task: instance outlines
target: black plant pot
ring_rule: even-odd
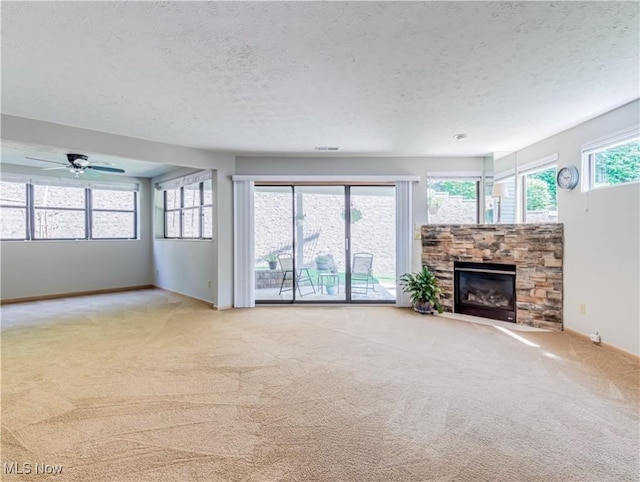
[[[268,261],[268,265],[270,270],[275,270],[277,267],[277,261]]]

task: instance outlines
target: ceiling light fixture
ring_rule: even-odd
[[[467,139],[467,134],[463,133],[460,133],[453,136],[455,140],[461,141]]]

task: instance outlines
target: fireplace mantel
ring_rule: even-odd
[[[436,273],[444,292],[443,305],[446,311],[453,312],[454,300],[454,281],[453,266],[455,261],[481,263],[511,264],[516,266],[516,299],[517,323],[555,330],[562,330],[563,272],[563,223],[546,223],[545,224],[469,225],[422,225],[422,264],[427,266]]]

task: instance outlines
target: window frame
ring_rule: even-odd
[[[212,209],[213,205],[213,196],[211,204],[204,204],[204,183],[211,182],[211,178],[199,181],[193,182],[174,187],[163,188],[163,216],[164,222],[163,239],[199,240],[208,241],[213,240],[213,229],[210,237],[204,237],[204,209]],[[195,216],[198,221],[198,229],[197,236],[185,236],[184,233],[185,224],[184,217],[188,212],[196,212]],[[196,184],[198,185],[197,203],[192,206],[185,207],[185,189]],[[167,222],[169,213],[175,213],[178,212],[178,220],[179,224],[177,236],[168,236],[168,231]],[[167,192],[174,189],[179,190],[179,207],[167,209]]]
[[[31,230],[31,236],[30,240],[37,241],[64,241],[89,240],[88,215],[88,196],[87,192],[88,188],[84,187],[66,186],[62,186],[53,184],[40,183],[36,184],[30,184],[32,204],[31,205],[30,213],[32,217]],[[79,212],[83,212],[84,230],[84,237],[66,237],[62,238],[48,237],[36,237],[36,225],[35,220],[37,211],[58,211]],[[42,207],[36,206],[35,199],[35,190],[36,186],[47,187],[58,187],[76,189],[83,189],[84,207],[82,208],[76,208],[49,206]]]
[[[496,214],[495,203],[495,198],[491,197],[494,203],[494,218],[492,224],[518,224],[520,219],[518,212],[519,207],[518,196],[518,188],[517,181],[518,177],[515,168],[510,168],[494,176],[491,187],[498,183],[506,184],[508,191],[508,196],[500,199],[500,209],[501,213],[500,218],[500,222],[498,223]],[[514,199],[513,219],[504,220],[504,205],[505,199]]]
[[[530,223],[526,220],[527,210],[527,176],[555,168],[554,182],[557,175],[558,167],[558,156],[554,155],[540,160],[530,164],[517,171],[517,191],[518,203],[520,203],[520,209],[515,208],[518,214],[519,223],[524,224]],[[556,212],[557,212],[558,204],[557,190],[556,193]],[[548,221],[551,223],[559,223],[557,214],[556,215],[556,221]]]
[[[482,175],[479,173],[441,173],[433,172],[426,175],[427,191],[427,198],[426,202],[427,218],[427,223],[431,224],[429,209],[429,193],[431,189],[431,184],[435,182],[446,181],[470,181],[475,182],[476,188],[476,197],[475,222],[470,224],[481,224],[480,209],[480,200],[482,188]],[[457,224],[455,223],[444,223],[447,224]]]
[[[0,241],[24,241],[28,239],[30,231],[30,218],[31,218],[29,209],[30,189],[30,184],[25,182],[12,180],[2,180],[2,182],[17,184],[23,184],[25,188],[25,194],[24,205],[6,204],[0,200],[0,210],[9,209],[23,209],[25,218],[25,230],[23,238],[2,238],[0,233]]]
[[[23,238],[0,238],[0,242],[29,241],[98,241],[139,240],[139,211],[139,190],[137,184],[120,184],[118,189],[115,184],[111,188],[108,183],[98,185],[85,183],[59,183],[53,180],[49,183],[43,178],[25,178],[21,176],[6,175],[2,177],[2,182],[21,184],[26,186],[26,198],[24,206],[0,203],[1,208],[25,209],[26,223],[25,234]],[[82,212],[84,224],[84,237],[68,237],[64,238],[54,237],[36,237],[35,227],[36,211],[59,211]],[[122,212],[134,214],[134,237],[116,237],[112,238],[94,237],[92,232],[93,212]],[[35,186],[50,187],[62,187],[78,189],[82,189],[84,202],[82,208],[76,207],[35,206]],[[123,191],[133,193],[133,206],[132,210],[100,208],[92,209],[92,194],[93,190],[111,191]]]
[[[213,240],[213,179],[209,179],[202,181],[201,199],[203,204],[201,206],[201,229],[202,239],[207,240]],[[205,209],[209,209],[211,212],[211,236],[205,236],[204,229],[205,225],[204,221],[205,217]],[[211,184],[211,204],[204,204],[205,200],[204,198],[205,194],[205,188],[204,184],[208,182]]]
[[[640,179],[618,183],[595,186],[595,179],[596,173],[595,160],[596,155],[600,152],[615,148],[622,145],[633,142],[640,142],[640,126],[635,126],[599,139],[583,146],[582,153],[581,191],[586,192],[594,190],[605,189],[617,186],[630,185],[628,184],[640,183]]]
[[[93,191],[118,191],[114,189],[100,188],[96,188],[94,189],[87,189],[88,198],[89,218],[88,222],[89,234],[91,240],[134,240],[138,239],[138,228],[139,224],[138,213],[139,209],[138,200],[138,191],[131,191],[125,190],[120,192],[133,193],[133,204],[132,210],[96,208],[93,207]],[[133,226],[133,237],[95,237],[93,234],[94,216],[94,212],[121,213],[133,214],[134,219]]]

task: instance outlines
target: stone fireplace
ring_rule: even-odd
[[[494,225],[423,225],[422,230],[422,264],[428,266],[438,276],[444,295],[442,301],[446,311],[470,314],[555,330],[562,330],[563,268],[563,225],[559,223],[539,224]],[[509,300],[509,288],[513,288],[514,299]]]

